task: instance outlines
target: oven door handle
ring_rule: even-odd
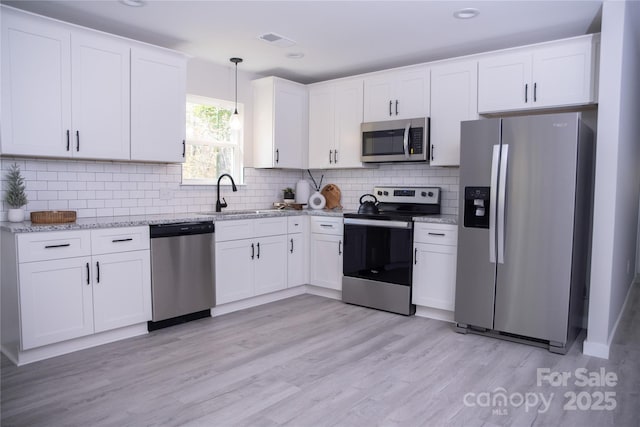
[[[394,221],[382,220],[368,219],[348,218],[344,218],[344,225],[358,225],[386,228],[413,229],[413,222],[409,221]]]
[[[409,131],[411,126],[411,122],[407,122],[404,132],[403,144],[404,146],[404,154],[405,158],[409,159]]]

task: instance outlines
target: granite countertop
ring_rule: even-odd
[[[70,230],[90,229],[149,225],[156,224],[166,224],[176,222],[217,221],[301,215],[342,217],[344,213],[355,211],[331,210],[293,210],[259,209],[257,210],[227,211],[220,213],[213,212],[125,216],[78,218],[75,223],[55,224],[42,224],[34,225],[27,221],[18,223],[6,222],[0,222],[0,230],[16,233]],[[415,222],[423,222],[449,224],[457,225],[457,217],[453,215],[435,215],[424,217],[415,217]]]

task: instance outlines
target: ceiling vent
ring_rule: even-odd
[[[293,46],[297,43],[292,40],[278,34],[271,32],[272,33],[261,34],[258,38],[268,43],[276,46],[286,48],[284,47],[289,47]]]

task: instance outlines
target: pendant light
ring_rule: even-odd
[[[235,57],[230,59],[230,61],[235,64],[235,110],[230,120],[229,124],[231,129],[237,130],[241,128],[241,124],[239,114],[237,108],[237,90],[238,84],[237,71],[238,63],[241,63],[244,59]]]

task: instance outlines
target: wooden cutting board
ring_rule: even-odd
[[[326,201],[325,208],[329,209],[340,208],[342,207],[340,203],[341,197],[341,192],[338,186],[334,184],[328,184],[321,190],[321,194],[325,197]]]

